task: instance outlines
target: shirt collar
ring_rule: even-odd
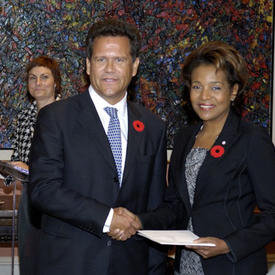
[[[104,108],[107,107],[113,107],[117,109],[118,111],[118,115],[120,116],[124,116],[127,110],[127,91],[125,94],[121,101],[120,101],[114,105],[112,105],[109,103],[99,95],[98,94],[93,88],[90,84],[88,91],[89,89],[89,93],[92,100],[98,113],[101,113]]]

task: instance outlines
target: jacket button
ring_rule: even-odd
[[[107,241],[107,246],[111,246],[112,245],[112,241],[110,240]]]

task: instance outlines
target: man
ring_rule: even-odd
[[[31,198],[34,206],[42,212],[41,226],[40,251],[37,262],[37,275],[61,274],[78,275],[87,274],[102,275],[106,274],[123,275],[164,274],[164,258],[162,253],[150,245],[153,245],[134,233],[141,227],[141,221],[151,220],[149,215],[143,213],[156,209],[162,201],[165,187],[166,153],[165,127],[161,120],[143,107],[127,101],[127,88],[132,78],[137,72],[139,63],[138,52],[140,47],[139,34],[134,26],[112,19],[108,19],[92,25],[87,38],[87,48],[86,69],[91,84],[87,92],[50,105],[39,112],[30,158],[30,172]],[[132,213],[138,214],[139,218]]]

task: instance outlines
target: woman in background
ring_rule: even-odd
[[[61,96],[61,77],[59,67],[55,60],[46,56],[41,56],[32,60],[27,67],[27,75],[28,97],[30,101],[29,106],[21,111],[18,115],[16,121],[16,129],[13,144],[14,151],[11,160],[14,161],[19,161],[23,162],[24,167],[28,168],[28,158],[36,119],[38,113],[41,108],[53,102]]]
[[[61,76],[58,64],[54,59],[46,56],[41,56],[32,60],[27,67],[27,77],[28,97],[30,101],[29,106],[21,111],[18,115],[16,121],[15,135],[12,144],[14,151],[11,157],[11,164],[28,170],[28,162],[30,149],[37,115],[40,109],[60,98],[61,92]],[[35,248],[38,241],[39,216],[29,205],[27,193],[28,183],[24,184],[18,213],[18,237],[19,249],[20,271],[20,275],[30,275],[35,274],[32,258],[35,256]]]
[[[264,246],[275,238],[275,150],[271,140],[266,131],[252,124],[241,120],[240,116],[234,111],[234,105],[244,88],[247,80],[247,71],[245,62],[238,52],[232,47],[222,42],[208,42],[195,50],[188,56],[183,69],[184,82],[187,86],[189,93],[192,107],[201,122],[186,129],[179,133],[175,139],[169,174],[169,186],[177,195],[172,200],[178,200],[185,205],[187,212],[186,224],[181,224],[178,229],[187,229],[192,231],[200,237],[195,243],[211,243],[216,246],[198,246],[178,247],[176,255],[176,269],[175,274],[185,275],[247,275],[264,275],[267,271],[266,257]],[[257,205],[261,213],[255,214],[254,210]]]

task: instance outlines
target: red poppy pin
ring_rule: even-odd
[[[223,146],[219,145],[215,145],[215,147],[214,145],[210,151],[211,156],[215,157],[213,158],[218,158],[222,156],[223,155],[225,151]]]
[[[145,127],[143,123],[144,122],[138,121],[140,120],[136,120],[134,121],[133,122],[133,126],[136,131],[141,132],[143,131]]]

